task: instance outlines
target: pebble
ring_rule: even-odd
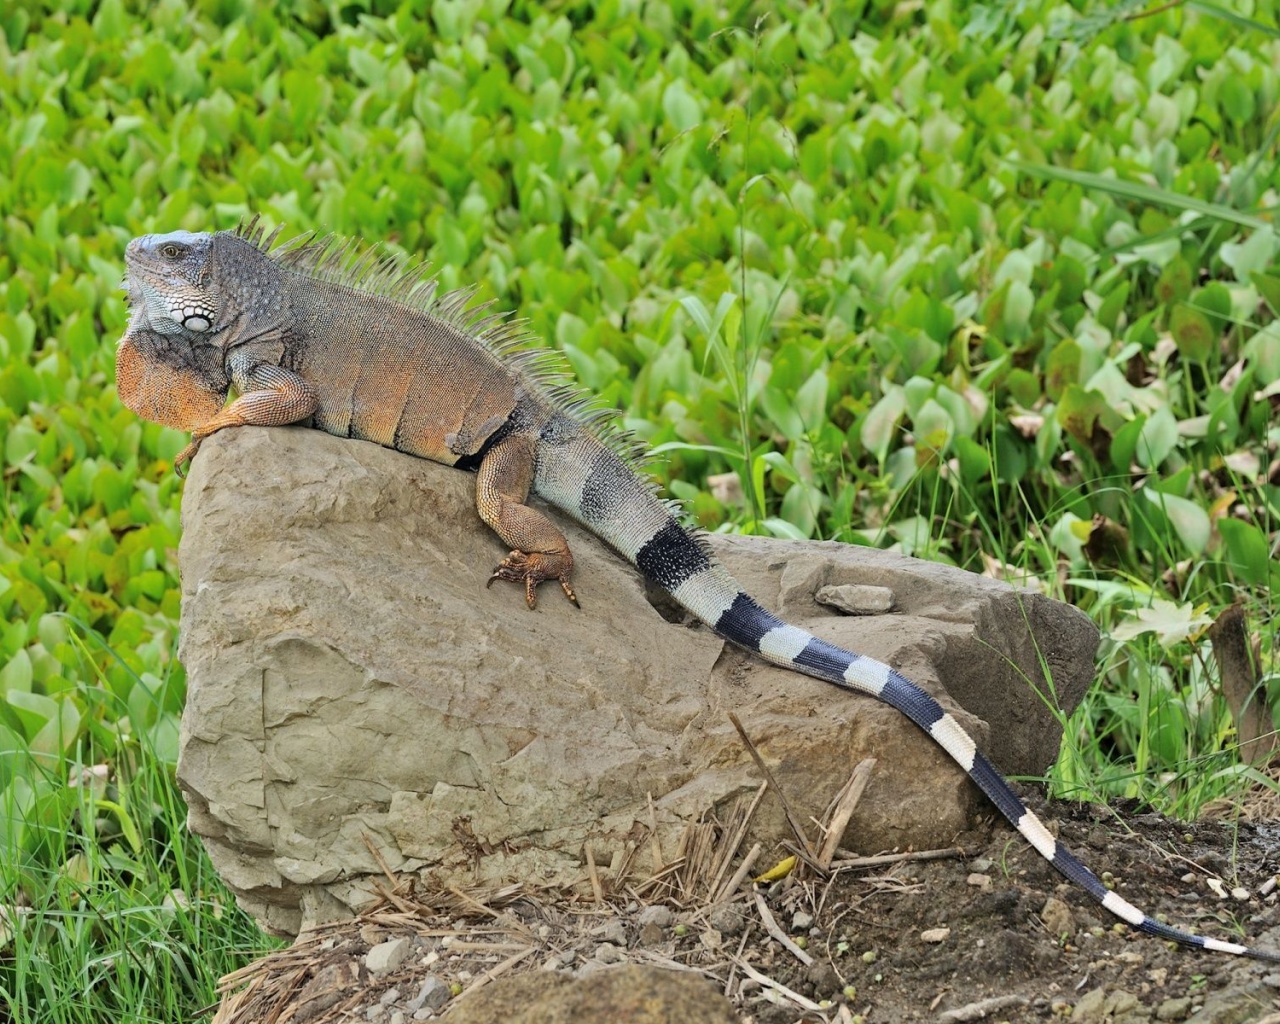
[[[814,924],[814,918],[812,914],[804,911],[797,911],[793,916],[791,924],[792,931],[803,932],[807,932]]]
[[[1191,1007],[1191,999],[1188,997],[1167,998],[1157,1007],[1155,1015],[1157,1020],[1164,1021],[1182,1021],[1189,1015]]]
[[[410,943],[408,939],[402,937],[382,942],[372,947],[365,956],[365,965],[368,970],[375,975],[392,970],[404,960],[410,950]]]
[[[641,910],[636,920],[641,926],[652,924],[664,929],[670,926],[675,918],[669,907],[658,904],[647,906]]]
[[[651,922],[641,926],[639,933],[639,945],[646,947],[651,947],[660,945],[663,943],[665,936],[664,930],[659,926]]]
[[[595,959],[604,964],[619,963],[623,962],[627,959],[625,951],[618,946],[608,942],[603,942],[597,948],[595,952]]]
[[[921,941],[928,943],[940,943],[945,941],[949,938],[951,931],[949,927],[940,927],[922,931],[920,934]]]
[[[423,980],[416,996],[408,1003],[407,1008],[415,1014],[422,1009],[426,1009],[434,1013],[445,1005],[449,1000],[451,993],[448,985],[438,977],[434,975],[428,975]]]
[[[970,866],[971,872],[982,874],[989,872],[993,865],[993,861],[988,858],[978,858],[971,862]]]
[[[975,872],[971,872],[967,877],[966,881],[968,885],[984,889],[988,889],[992,884],[992,880],[991,876],[983,873]]]
[[[405,1015],[401,1010],[396,1010],[391,1013],[388,1024],[405,1024]]]
[[[714,929],[708,929],[699,935],[700,943],[707,949],[711,951],[718,950],[723,944],[723,937],[721,933]]]
[[[1074,923],[1071,909],[1066,903],[1055,897],[1049,897],[1044,904],[1040,913],[1041,918],[1051,935],[1056,939],[1064,935],[1071,935],[1074,931]]]
[[[841,988],[841,980],[831,964],[823,961],[818,961],[806,968],[806,978],[814,987],[815,995],[820,996],[833,994],[839,992]]]
[[[736,906],[729,904],[722,904],[712,909],[708,918],[709,925],[723,935],[730,936],[735,936],[741,933],[744,927],[744,921],[742,913]]]
[[[400,998],[400,990],[396,987],[392,987],[384,992],[378,1000],[381,1005],[386,1005],[396,1001]]]
[[[625,926],[620,920],[611,919],[595,933],[605,941],[624,948],[628,945]]]

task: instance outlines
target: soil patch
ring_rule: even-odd
[[[301,1024],[362,1020],[399,1024],[445,1016],[459,994],[537,969],[584,973],[626,962],[695,971],[715,979],[746,1022],[1039,1021],[1190,1021],[1200,1024],[1280,1023],[1280,966],[1185,949],[1131,931],[1067,884],[1012,830],[998,823],[987,832],[960,836],[961,852],[940,851],[926,859],[884,859],[819,877],[800,870],[775,881],[744,884],[726,901],[711,905],[692,896],[676,865],[639,887],[613,893],[590,883],[575,891],[511,887],[500,891],[423,893],[388,889],[382,905],[358,919],[320,928],[226,980],[228,995],[215,1024],[279,1019]],[[1280,825],[1262,823],[1179,823],[1150,814],[1037,801],[1027,802],[1060,827],[1060,836],[1129,901],[1176,926],[1212,937],[1280,950]]]

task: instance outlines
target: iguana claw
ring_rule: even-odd
[[[201,446],[202,438],[194,438],[174,457],[174,471],[179,478],[186,478],[186,464],[192,460]]]
[[[575,606],[581,607],[569,580],[572,563],[570,559],[565,566],[566,557],[541,553],[528,554],[515,550],[498,565],[486,583],[486,589],[497,579],[524,584],[527,607],[532,610],[536,607],[536,585],[543,581],[553,579],[557,580],[566,596]]]

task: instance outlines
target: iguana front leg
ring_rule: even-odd
[[[205,438],[226,427],[245,425],[278,426],[297,422],[313,414],[318,406],[318,397],[313,387],[299,375],[278,365],[261,363],[242,370],[233,369],[232,382],[240,393],[238,398],[206,422],[192,430],[192,440],[174,459],[175,470],[180,477],[185,474],[184,465],[193,458]]]
[[[557,579],[570,602],[579,603],[569,581],[573,560],[565,537],[546,516],[525,504],[533,478],[535,439],[514,433],[496,443],[483,458],[478,469],[476,495],[478,514],[513,551],[495,569],[486,586],[498,579],[524,583],[527,606],[532,610],[536,605],[536,585],[545,580]]]

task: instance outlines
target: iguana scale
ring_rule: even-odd
[[[132,318],[117,350],[117,388],[124,404],[147,419],[192,432],[192,441],[174,460],[180,471],[210,434],[231,426],[306,423],[336,435],[365,439],[420,457],[475,472],[478,514],[512,550],[489,577],[521,583],[531,609],[538,583],[554,579],[573,603],[572,557],[563,534],[548,517],[525,502],[532,493],[581,522],[722,638],[776,664],[885,701],[921,727],[950,755],[1036,850],[1110,912],[1143,932],[1195,947],[1280,962],[1280,954],[1186,933],[1155,920],[1103,885],[1027,808],[952,715],[913,682],[878,661],[842,649],[776,618],[746,593],[636,470],[634,444],[576,392],[548,371],[545,352],[529,351],[522,325],[471,307],[469,290],[440,295],[421,267],[346,243],[309,235],[278,247],[254,220],[232,231],[148,235],[132,240],[125,253]]]

